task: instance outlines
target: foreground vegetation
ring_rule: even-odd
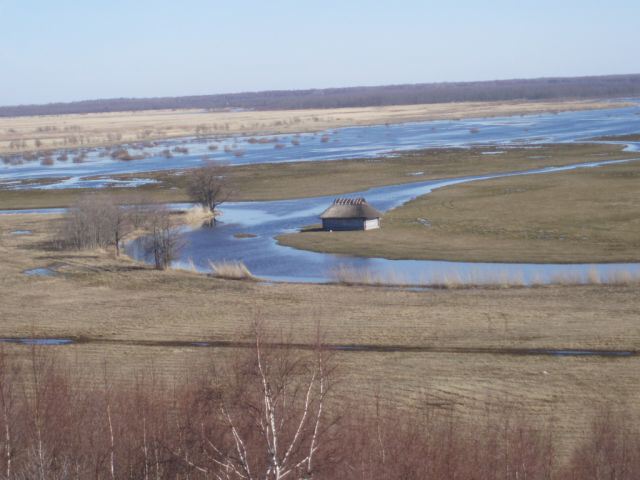
[[[46,347],[81,392],[92,392],[94,417],[83,420],[88,426],[98,422],[101,429],[92,429],[109,453],[104,398],[106,364],[109,389],[128,395],[142,377],[167,385],[166,392],[192,392],[198,375],[213,364],[220,369],[243,341],[256,318],[298,347],[306,345],[312,351],[318,328],[323,334],[323,344],[340,347],[333,357],[342,378],[334,387],[333,402],[346,405],[355,403],[375,409],[375,398],[387,406],[390,424],[422,425],[416,414],[436,413],[458,432],[481,430],[489,412],[510,412],[538,433],[548,427],[558,459],[564,463],[590,438],[593,419],[603,409],[635,419],[640,386],[635,378],[640,358],[634,355],[621,357],[528,355],[532,350],[594,349],[638,352],[638,286],[563,286],[528,288],[485,288],[415,292],[401,289],[323,285],[263,284],[259,282],[228,281],[183,271],[158,271],[114,254],[113,250],[69,251],[51,248],[62,218],[53,216],[19,215],[0,217],[0,280],[2,287],[0,338],[51,337],[75,339],[75,345]],[[29,366],[31,347],[4,343],[4,350],[10,358]],[[129,425],[128,412],[136,412],[124,400],[119,415],[119,425]],[[50,268],[51,276],[28,276],[21,273],[32,268]],[[505,425],[509,418],[500,416],[493,425]],[[32,230],[31,236],[10,233],[18,230]]]
[[[640,207],[640,192],[637,187],[640,176],[640,161],[624,164],[552,174],[504,178],[446,187],[412,201],[388,213],[383,217],[381,229],[377,231],[332,233],[314,230],[279,236],[280,243],[298,248],[335,253],[398,259],[434,259],[464,261],[561,263],[624,262],[640,262],[640,219],[637,214]]]
[[[271,200],[347,193],[373,187],[452,177],[531,169],[610,159],[636,158],[633,153],[623,151],[621,145],[573,144],[526,146],[504,149],[493,147],[477,147],[469,149],[429,149],[382,158],[236,166],[227,170],[230,200]],[[188,187],[189,177],[181,172],[151,172],[143,176],[157,180],[157,184],[143,186],[135,189],[123,188],[105,189],[121,203],[138,203],[144,199],[159,203],[189,201]],[[69,206],[89,190],[84,189],[18,190],[0,189],[0,209],[39,208]],[[117,179],[124,180],[141,175],[120,175]],[[482,154],[495,151],[505,152],[498,154]]]
[[[160,379],[153,368],[138,369],[133,385],[123,386],[113,383],[108,363],[103,364],[101,386],[84,385],[72,368],[45,350],[31,347],[25,360],[0,352],[0,427],[3,433],[0,443],[0,467],[5,479],[207,479],[270,480],[315,478],[322,479],[426,479],[473,478],[479,480],[534,480],[602,478],[632,480],[640,467],[640,434],[629,417],[597,409],[581,440],[568,455],[562,455],[550,424],[532,423],[502,400],[471,422],[429,399],[416,409],[400,409],[378,395],[353,397],[351,402],[337,399],[334,391],[340,380],[335,360],[320,346],[306,353],[281,343],[277,348],[265,342],[266,336],[258,329],[251,350],[231,352],[225,359],[210,355],[207,368],[171,384]]]

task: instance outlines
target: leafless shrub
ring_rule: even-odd
[[[590,432],[581,446],[576,450],[561,477],[571,480],[594,479],[608,479],[629,480],[635,479],[640,468],[640,435],[635,424],[628,419],[624,414],[606,410],[597,413]]]
[[[18,355],[0,352],[0,476],[9,479],[55,479],[78,478],[126,479],[321,479],[364,478],[372,480],[403,479],[454,479],[495,480],[606,479],[635,480],[640,469],[640,436],[636,417],[623,410],[595,412],[592,428],[585,432],[573,451],[560,457],[548,424],[528,421],[503,405],[493,412],[471,418],[446,405],[427,403],[410,409],[398,407],[392,391],[382,397],[365,391],[349,400],[334,394],[337,379],[335,363],[319,339],[301,350],[281,336],[270,335],[257,325],[250,344],[238,349],[223,362],[212,356],[212,368],[167,388],[150,369],[139,372],[133,385],[114,384],[107,363],[103,366],[102,381],[82,384],[74,377],[79,365],[70,370],[39,346]]]
[[[63,247],[81,249],[105,248],[111,246],[115,247],[116,255],[120,254],[120,244],[125,237],[133,228],[130,213],[128,208],[117,204],[111,196],[104,194],[89,194],[81,197],[69,210],[65,216],[60,233],[60,242]]]
[[[144,237],[143,245],[147,255],[153,256],[155,268],[159,270],[164,270],[170,266],[172,261],[177,257],[184,243],[182,236],[179,230],[172,224],[170,211],[166,208],[162,206],[156,206],[148,211],[147,226],[150,235]]]
[[[74,156],[73,163],[80,164],[78,163],[83,163],[87,156],[85,152],[79,152],[75,157]]]
[[[137,160],[145,158],[145,156],[140,154],[141,155],[132,155],[128,150],[123,148],[119,148],[111,152],[111,156],[114,160],[125,161],[130,161]]]
[[[555,450],[552,440],[544,428],[534,429],[525,421],[504,413],[476,420],[472,426],[447,411],[427,406],[415,412],[400,411],[377,400],[373,405],[371,401],[347,414],[341,426],[341,433],[347,438],[341,438],[342,445],[349,446],[348,461],[338,464],[341,469],[333,475],[337,478],[362,478],[381,480],[392,478],[409,479],[448,479],[452,478],[486,480],[502,479],[514,480],[523,478],[545,480],[551,478],[555,464]]]

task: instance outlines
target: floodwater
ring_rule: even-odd
[[[358,344],[324,344],[323,348],[334,351],[357,353],[380,352],[384,353],[405,352],[414,353],[467,354],[551,356],[558,357],[581,357],[590,356],[607,357],[611,359],[622,359],[637,356],[639,351],[633,350],[606,350],[544,349],[508,348],[456,348],[421,346]],[[0,338],[0,343],[36,346],[60,346],[81,344],[120,344],[129,346],[134,345],[141,347],[204,348],[253,348],[254,344],[250,342],[224,341],[205,341],[173,340],[166,341],[142,340],[126,340],[95,338],[84,338],[75,340],[70,338],[48,338],[22,337],[20,338]],[[300,349],[314,349],[315,345],[303,344],[287,344],[287,348],[293,346]],[[284,344],[273,343],[275,347],[284,346]]]
[[[531,145],[533,156],[537,144],[580,141],[606,135],[620,135],[640,132],[640,106],[624,108],[515,117],[421,122],[363,127],[348,127],[317,134],[277,136],[276,142],[285,148],[274,148],[274,143],[262,143],[243,137],[228,139],[187,139],[164,142],[145,148],[148,158],[126,162],[114,161],[97,151],[89,152],[83,163],[58,162],[48,167],[30,163],[0,166],[0,182],[19,182],[26,179],[48,179],[43,188],[107,185],[109,175],[191,167],[199,164],[203,154],[235,164],[345,159],[379,156],[390,152],[435,147],[469,147],[475,145],[493,145],[490,154],[499,154],[503,149],[523,144]],[[333,280],[337,269],[345,268],[366,272],[383,283],[406,285],[509,283],[530,285],[562,281],[573,283],[587,282],[596,278],[603,282],[640,276],[640,264],[520,264],[401,260],[333,255],[298,250],[276,244],[275,236],[297,231],[304,226],[318,223],[318,216],[333,200],[333,196],[311,198],[264,202],[229,203],[224,205],[222,221],[215,227],[184,227],[186,245],[174,266],[194,264],[200,271],[209,271],[209,261],[240,260],[257,276],[268,281],[325,282]],[[568,166],[481,176],[428,181],[369,189],[351,194],[364,197],[381,211],[387,211],[437,188],[466,182],[515,175],[549,173],[621,162],[600,161]],[[147,260],[139,238],[126,246],[127,252],[135,258]],[[175,154],[167,159],[159,152],[176,144],[189,149],[189,154]],[[0,211],[4,213],[62,213],[64,209]],[[628,151],[640,151],[640,142],[624,142]],[[130,182],[145,182],[144,174]],[[170,206],[181,210],[190,206],[182,204]],[[246,238],[236,238],[237,234],[251,234]],[[424,172],[414,172],[417,181]],[[217,144],[218,150],[212,152],[209,147]],[[61,180],[50,182],[55,177],[66,177]],[[428,219],[422,224],[429,229]]]
[[[10,343],[24,345],[47,346],[53,346],[70,345],[74,343],[72,339],[58,338],[0,338],[0,343]]]
[[[28,276],[53,276],[57,274],[54,270],[47,268],[35,268],[33,269],[25,270],[23,273]]]
[[[193,264],[199,271],[210,271],[209,262],[241,260],[258,277],[271,281],[283,281],[320,283],[334,280],[337,268],[364,271],[381,282],[400,285],[469,284],[505,283],[530,285],[558,282],[583,283],[595,277],[605,282],[621,275],[640,278],[640,264],[548,264],[480,263],[416,260],[395,260],[338,255],[305,251],[279,245],[274,238],[280,234],[298,231],[301,227],[318,223],[318,216],[333,200],[333,195],[311,198],[277,201],[224,203],[221,221],[214,227],[184,227],[185,246],[173,266],[178,267]],[[526,171],[457,178],[375,188],[351,194],[364,197],[381,211],[388,211],[418,196],[425,195],[438,188],[473,181],[520,175],[529,175],[565,171],[578,168],[596,168],[601,165],[625,163],[626,159],[584,163],[572,166],[554,167]],[[143,248],[144,238],[128,243],[126,250],[129,255],[140,260],[150,261]],[[256,236],[238,239],[235,235],[248,233]]]
[[[377,157],[391,153],[433,147],[467,147],[475,145],[511,146],[548,143],[581,141],[604,135],[620,135],[640,132],[640,106],[615,108],[615,102],[612,109],[524,116],[417,122],[386,125],[347,127],[315,133],[249,137],[217,138],[186,138],[128,147],[134,155],[144,155],[145,158],[125,162],[111,159],[104,149],[85,150],[86,156],[80,164],[71,160],[55,160],[53,165],[45,166],[37,162],[11,162],[0,165],[0,187],[14,189],[34,188],[45,189],[84,187],[99,188],[110,186],[131,187],[154,181],[144,177],[144,172],[182,169],[201,165],[203,156],[235,165],[246,164],[330,160]],[[140,177],[127,180],[113,180],[110,176],[127,173]],[[185,147],[189,153],[172,152],[170,159],[161,152]],[[20,183],[45,178],[45,183]],[[627,148],[638,150],[640,144],[636,143]]]

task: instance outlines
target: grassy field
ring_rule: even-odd
[[[225,358],[231,349],[191,347],[179,342],[244,340],[255,318],[299,343],[312,342],[319,326],[328,344],[395,346],[391,352],[343,352],[335,354],[343,377],[337,396],[347,399],[378,393],[387,401],[408,409],[429,403],[471,421],[504,404],[537,422],[551,423],[560,444],[568,448],[587,431],[592,413],[605,404],[615,410],[629,407],[635,416],[640,384],[637,380],[640,357],[619,358],[536,356],[508,353],[508,349],[607,349],[640,350],[640,294],[636,286],[564,286],[529,288],[485,288],[415,292],[395,289],[333,285],[260,284],[255,282],[227,281],[183,271],[158,272],[123,258],[116,260],[111,252],[60,252],[46,249],[57,222],[57,217],[18,215],[0,217],[0,287],[2,291],[0,337],[68,337],[80,340],[76,346],[52,347],[86,382],[100,382],[105,360],[114,384],[132,384],[137,372],[150,366],[169,383]],[[47,266],[58,273],[50,277],[24,276],[23,270]],[[28,356],[29,347],[3,345],[14,356]],[[11,235],[14,230],[32,230],[32,235]],[[425,351],[402,351],[407,347],[419,347]]]
[[[55,149],[68,149],[198,135],[268,134],[316,131],[344,126],[407,122],[412,121],[502,116],[590,109],[612,108],[611,103],[599,101],[556,101],[552,102],[475,102],[381,107],[275,111],[243,111],[167,110],[71,115],[0,118],[0,154]],[[629,104],[619,103],[621,107]]]
[[[412,201],[384,215],[381,230],[362,232],[339,232],[307,231],[279,237],[280,243],[309,250],[398,259],[436,259],[465,261],[563,263],[617,262],[640,261],[640,162],[560,173],[497,179],[447,187]]]
[[[572,144],[529,147],[518,147],[500,150],[495,147],[477,147],[470,149],[434,149],[405,153],[395,157],[390,157],[323,162],[303,162],[238,166],[231,169],[231,181],[236,191],[233,200],[270,200],[347,193],[377,186],[414,182],[433,179],[528,169],[607,159],[633,158],[638,155],[622,151],[623,147],[616,145]],[[153,178],[160,182],[135,189],[115,188],[108,189],[112,194],[120,196],[122,202],[139,201],[139,194],[143,194],[152,202],[179,202],[188,200],[184,191],[185,179],[181,172],[153,172],[143,176]],[[75,189],[57,190],[14,190],[0,189],[0,209],[57,207],[70,205],[84,190]],[[505,152],[500,154],[485,154],[497,151]],[[126,179],[130,176],[123,175],[115,178]]]

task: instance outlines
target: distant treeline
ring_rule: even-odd
[[[612,98],[640,96],[640,74],[560,78],[521,79],[474,82],[459,82],[320,89],[271,91],[176,97],[104,99],[41,105],[28,105],[0,107],[0,117],[15,116],[131,111],[167,109],[244,109],[267,110],[380,106],[473,101],[540,100],[595,98]]]

